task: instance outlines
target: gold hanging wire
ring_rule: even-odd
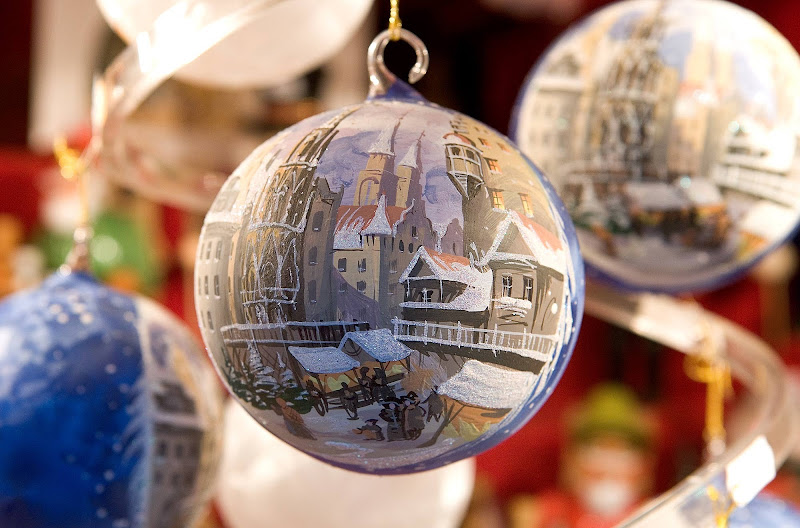
[[[94,151],[92,142],[86,152],[82,155],[79,151],[68,146],[66,139],[62,136],[55,139],[53,145],[54,156],[59,166],[62,177],[71,182],[76,183],[78,187],[80,206],[80,215],[79,224],[74,232],[72,249],[62,270],[66,272],[71,271],[89,271],[89,244],[92,234],[88,190],[86,173],[88,165],[87,154],[90,156]]]
[[[399,15],[399,0],[390,0],[390,7],[389,28],[390,36],[392,41],[398,41],[400,38],[400,31],[402,28],[402,22]]]

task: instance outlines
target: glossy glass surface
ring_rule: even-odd
[[[588,272],[625,288],[678,292],[714,288],[738,276],[794,232],[800,219],[800,151],[798,147],[800,60],[791,45],[767,23],[753,13],[718,0],[634,0],[612,4],[576,24],[551,47],[531,73],[519,97],[512,134],[520,147],[552,180],[576,224]]]

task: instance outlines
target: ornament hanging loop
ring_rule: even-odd
[[[99,151],[99,138],[94,136],[82,154],[76,150],[69,148],[65,138],[57,138],[54,142],[53,152],[63,177],[69,181],[73,181],[77,183],[80,200],[80,221],[73,234],[73,246],[68,255],[65,263],[61,268],[62,272],[80,271],[85,272],[90,270],[90,258],[89,245],[93,235],[91,224],[87,181],[87,170],[95,160]]]
[[[377,35],[370,45],[368,52],[368,58],[367,62],[370,79],[370,96],[385,94],[397,78],[385,67],[384,56],[385,48],[392,39],[393,29],[388,29]],[[409,73],[408,80],[412,85],[420,80],[427,72],[429,64],[429,54],[427,48],[421,39],[409,31],[398,27],[396,31],[399,35],[399,39],[408,43],[415,51],[417,60]]]
[[[402,28],[402,22],[399,16],[399,0],[390,0],[390,9],[389,28],[391,40],[397,41],[401,38],[400,31]]]

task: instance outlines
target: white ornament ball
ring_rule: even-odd
[[[431,471],[403,476],[376,476],[353,473],[323,463],[291,447],[266,431],[238,405],[231,400],[225,410],[224,445],[218,485],[217,499],[223,518],[230,528],[275,527],[315,528],[321,526],[332,528],[366,525],[380,526],[384,528],[404,528],[410,526],[424,526],[432,528],[454,528],[460,525],[470,499],[474,483],[475,463],[471,458]]]
[[[260,4],[273,4],[267,8],[262,8],[250,23],[210,49],[175,75],[186,81],[227,88],[266,87],[284,83],[321,65],[347,43],[364,19],[372,4],[370,0],[274,0]],[[98,5],[109,24],[128,42],[134,41],[139,33],[150,29],[162,13],[178,5],[180,0],[97,0]],[[258,3],[251,0],[208,0],[188,2],[189,9],[203,9],[205,20],[211,20],[214,13],[228,14],[248,5]],[[185,11],[177,10],[165,21],[160,18],[161,30],[167,32],[171,23],[177,28],[186,20]],[[181,41],[176,39],[175,46],[181,46]]]

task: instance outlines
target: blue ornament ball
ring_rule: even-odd
[[[745,506],[734,511],[729,520],[728,528],[797,528],[800,524],[800,512],[797,508],[778,498],[762,493]]]
[[[104,286],[84,272],[58,273],[47,278],[38,288],[13,295],[0,304],[0,525],[18,528],[168,528],[188,525],[206,502],[218,459],[218,422],[221,410],[214,377],[193,337],[178,320],[152,301],[119,293]]]
[[[580,324],[583,298],[583,269],[572,224],[562,204],[547,181],[507,138],[465,115],[431,104],[398,80],[385,94],[371,97],[366,102],[309,118],[258,147],[229,178],[204,221],[196,262],[196,304],[207,348],[230,391],[264,427],[285,441],[319,459],[344,468],[362,472],[407,473],[431,469],[482,452],[511,435],[535,413],[552,391],[569,359]]]
[[[746,273],[759,259],[793,236],[800,220],[800,58],[789,42],[756,14],[721,0],[628,0],[607,6],[578,22],[552,45],[532,71],[520,92],[511,135],[552,180],[575,222],[588,274],[627,289],[680,293],[716,288]]]

